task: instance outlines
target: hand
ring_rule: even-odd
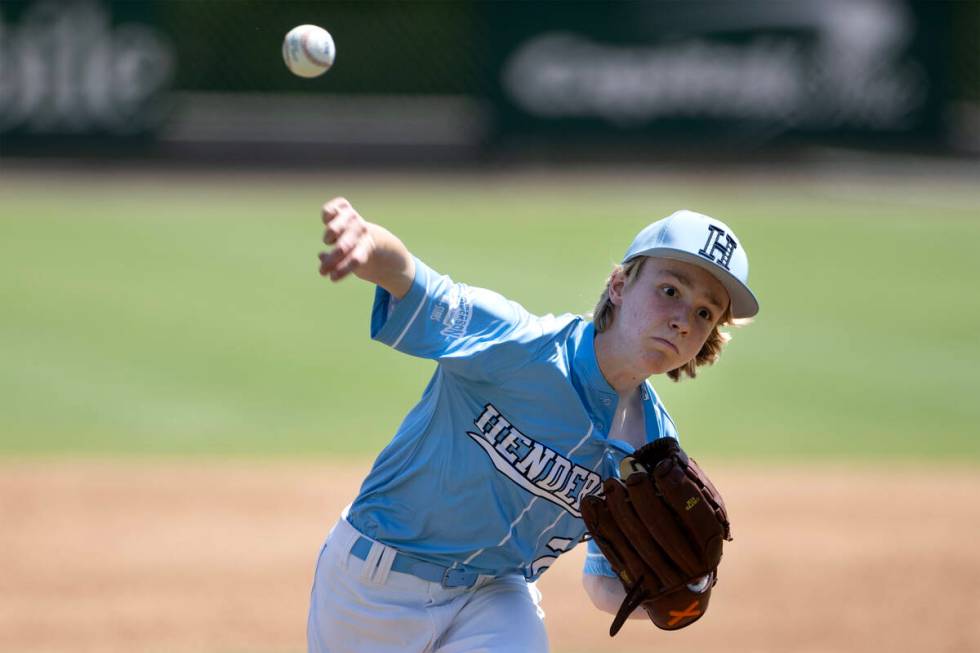
[[[333,245],[331,252],[320,252],[319,257],[320,262],[319,271],[321,276],[329,276],[332,281],[339,281],[369,262],[377,246],[368,223],[352,206],[348,200],[342,197],[337,197],[322,205],[322,221],[326,227],[323,240],[327,245]]]

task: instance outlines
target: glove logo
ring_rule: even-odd
[[[686,618],[695,618],[701,615],[700,605],[698,601],[694,601],[683,610],[670,610],[668,613],[671,618],[667,623],[667,626],[674,626],[678,624]]]
[[[690,511],[693,508],[698,504],[700,500],[696,497],[691,497],[686,501],[685,508],[686,511]]]

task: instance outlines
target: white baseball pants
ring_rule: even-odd
[[[329,534],[318,559],[312,591],[307,633],[309,653],[547,653],[548,645],[538,589],[519,575],[498,578],[482,577],[470,588],[446,588],[440,583],[426,581],[409,574],[390,570],[397,551],[375,541],[363,561],[352,554],[351,549],[362,535],[342,517]]]

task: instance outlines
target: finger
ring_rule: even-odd
[[[350,228],[356,215],[353,209],[344,209],[336,214],[330,221],[326,223],[327,227],[324,233],[323,242],[326,244],[332,244],[346,231]]]
[[[339,263],[342,261],[345,255],[344,252],[335,249],[329,252],[321,252],[319,256],[320,260],[320,273],[322,276],[326,276],[334,271]]]
[[[366,246],[360,242],[349,255],[343,258],[331,275],[331,279],[335,281],[339,281],[355,270],[366,260],[365,250]]]
[[[341,258],[346,257],[358,244],[361,240],[364,234],[364,229],[357,225],[350,225],[341,232],[334,240],[333,245],[333,251],[338,251]]]
[[[324,223],[326,224],[342,210],[352,208],[350,203],[345,197],[335,197],[324,204],[321,209],[321,217]]]
[[[334,215],[341,210],[352,207],[350,203],[345,197],[335,197],[324,204],[322,208],[322,213],[325,215]]]
[[[319,274],[322,276],[327,276],[332,268],[330,261],[330,252],[321,252],[318,254],[319,264]]]
[[[347,269],[340,277],[334,275],[340,265],[345,262],[349,263],[349,260],[352,255],[358,256],[358,262],[363,262],[364,256],[363,244],[348,234],[344,234],[334,247],[330,252],[324,252],[320,254],[321,265],[320,266],[320,274],[323,276],[330,275],[332,280],[338,280],[347,274],[351,269]]]

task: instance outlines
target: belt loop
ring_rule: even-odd
[[[396,550],[381,543],[376,541],[371,544],[369,552],[365,558],[361,573],[361,579],[365,582],[378,585],[382,585],[387,581],[392,565],[397,554]]]
[[[373,583],[373,579],[375,574],[375,569],[383,552],[383,545],[378,542],[372,542],[371,546],[368,553],[365,557],[360,576],[362,581],[369,583]]]
[[[378,562],[372,577],[372,581],[380,585],[386,583],[393,563],[398,551],[392,548],[382,545],[382,550]]]
[[[474,584],[474,588],[481,587],[491,582],[495,579],[495,576],[486,574],[479,574],[475,583]]]
[[[454,561],[451,565],[444,570],[440,583],[442,587],[448,589],[457,587],[460,585],[457,581],[458,571],[457,573],[458,562]]]
[[[349,506],[345,510],[341,518],[334,527],[334,535],[338,540],[337,545],[342,547],[339,557],[339,563],[341,568],[345,571],[349,569],[349,560],[352,555],[352,550],[360,535],[350,524],[346,518],[346,512]]]

